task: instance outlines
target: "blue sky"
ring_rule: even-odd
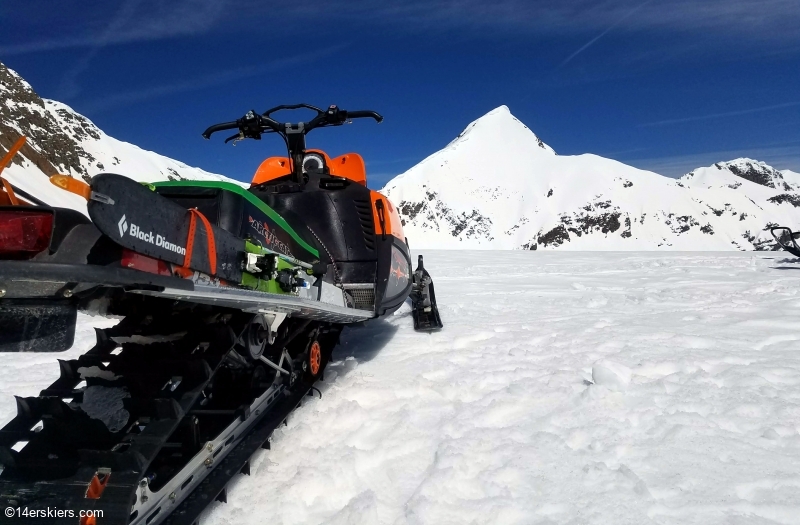
[[[404,1],[344,0],[290,2],[202,0],[30,1],[0,5],[0,60],[23,75],[43,97],[61,100],[85,115],[111,135],[208,170],[247,180],[263,157],[282,153],[282,142],[274,137],[225,146],[220,139],[205,142],[199,135],[208,124],[235,119],[251,108],[261,111],[278,104],[304,102],[323,107],[334,103],[345,109],[373,109],[386,116],[383,125],[364,120],[341,128],[318,130],[309,136],[309,143],[334,155],[354,150],[365,155],[371,185],[376,188],[450,142],[471,121],[503,103],[560,154],[594,153],[675,177],[694,168],[745,155],[765,161],[780,169],[800,169],[800,0],[594,0]]]

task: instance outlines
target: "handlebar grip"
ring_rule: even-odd
[[[209,127],[201,134],[205,139],[209,139],[212,134],[216,132],[225,130],[236,129],[239,127],[239,123],[236,120],[231,122],[221,123]]]
[[[372,118],[379,123],[383,121],[383,116],[382,116],[376,112],[372,111],[347,111],[347,118]]]

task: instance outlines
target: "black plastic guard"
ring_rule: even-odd
[[[11,299],[0,302],[0,352],[60,352],[68,349],[73,345],[77,313],[77,304],[68,300]]]

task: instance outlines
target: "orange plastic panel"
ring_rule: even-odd
[[[393,235],[405,243],[405,238],[400,217],[396,207],[383,195],[375,191],[370,191],[373,208],[373,214],[375,233],[379,235],[385,234],[388,235]],[[383,213],[384,217],[383,224],[381,223],[379,201],[382,201]]]
[[[348,153],[327,161],[331,175],[336,176],[343,177],[365,186],[367,182],[365,164],[363,158],[358,153]]]
[[[91,187],[86,183],[80,180],[74,178],[68,175],[61,175],[57,174],[50,177],[50,182],[56,186],[67,191],[82,197],[89,202],[92,192]]]
[[[270,181],[291,174],[291,166],[290,159],[285,157],[270,157],[261,163],[254,176],[251,184],[254,185]]]
[[[306,153],[315,153],[321,155],[329,169],[330,175],[345,178],[362,185],[366,186],[366,170],[363,158],[358,153],[348,153],[332,159],[324,151],[315,149],[308,149]],[[290,158],[282,157],[271,157],[264,161],[259,167],[252,181],[253,185],[270,181],[289,174],[291,170]]]

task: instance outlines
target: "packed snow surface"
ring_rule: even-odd
[[[427,251],[425,262],[434,279],[445,330],[434,334],[414,333],[407,305],[386,320],[347,329],[321,386],[322,398],[309,399],[274,436],[271,451],[258,451],[252,463],[252,476],[238,476],[228,495],[228,504],[214,503],[203,521],[208,525],[317,524],[644,524],[797,524],[800,506],[800,262],[781,253]],[[59,375],[55,356],[50,354],[6,354],[0,373],[0,417],[8,419],[14,414],[13,394],[34,395]],[[74,357],[92,346],[91,325],[113,322],[81,317],[76,347],[60,358]]]

